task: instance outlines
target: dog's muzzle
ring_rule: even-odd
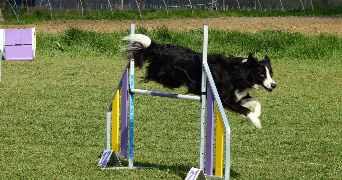
[[[262,86],[266,91],[271,92],[275,89],[277,85],[275,84],[277,83],[271,83],[270,86],[270,88],[265,86],[266,85],[262,85]]]

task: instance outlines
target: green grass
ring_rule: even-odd
[[[140,18],[138,10],[128,10],[124,11],[114,10],[113,13],[108,9],[104,9],[96,11],[85,11],[82,18],[82,11],[74,11],[66,12],[54,10],[51,17],[50,10],[41,10],[37,9],[28,13],[25,8],[23,9],[19,9],[19,23],[16,18],[16,17],[11,9],[7,9],[3,11],[5,22],[1,22],[0,24],[6,25],[11,24],[29,24],[46,22],[56,20],[142,20],[165,19],[197,18],[206,18],[229,17],[261,17],[306,16],[333,16],[342,14],[342,8],[315,8],[313,12],[312,9],[306,9],[304,13],[301,9],[297,9],[284,11],[278,10],[267,11],[249,10],[251,11],[235,9],[225,11],[221,10],[212,12],[202,9],[194,9],[192,14],[190,9],[170,9],[167,17],[167,11],[163,9],[152,9],[142,10]]]
[[[189,101],[139,95],[135,95],[134,166],[151,166],[155,169],[143,170],[115,170],[101,171],[96,165],[105,147],[106,110],[126,63],[125,55],[112,47],[113,52],[99,53],[97,47],[89,46],[87,31],[74,33],[87,33],[81,43],[89,51],[76,55],[80,49],[72,43],[73,35],[67,33],[48,37],[41,34],[37,35],[38,46],[37,57],[34,61],[2,61],[2,81],[0,85],[0,129],[1,133],[0,150],[0,172],[2,179],[139,179],[184,179],[191,167],[199,167],[199,133],[200,103]],[[342,89],[341,76],[342,72],[341,55],[337,46],[341,41],[340,37],[326,36],[306,36],[275,31],[268,31],[258,34],[243,34],[235,32],[222,32],[223,36],[218,36],[216,31],[210,30],[210,52],[228,53],[225,48],[217,49],[220,45],[227,48],[231,54],[244,56],[250,50],[260,58],[266,53],[271,57],[277,89],[271,93],[261,90],[252,92],[252,96],[258,98],[263,106],[261,119],[263,130],[256,130],[246,118],[226,111],[232,131],[231,176],[235,179],[340,179],[342,168],[341,152],[342,146],[342,131],[339,125],[342,119],[342,115],[340,110]],[[152,31],[140,29],[157,41],[183,44],[201,51],[201,30],[184,33],[175,33],[164,30]],[[187,89],[183,88],[172,91],[152,82],[142,84],[137,77],[135,88],[178,93],[185,93]],[[247,42],[256,42],[260,52],[256,51],[256,47],[248,43],[242,45],[241,39],[231,40],[226,36],[227,42],[234,42],[231,47],[217,40],[231,33],[239,36]],[[94,37],[102,37],[103,42],[125,34],[90,34]],[[46,46],[51,39],[59,40],[60,45],[64,47],[63,51]],[[144,70],[136,70],[136,76],[140,77],[144,75]],[[125,46],[123,42],[115,41],[120,46]],[[302,40],[310,41],[306,47]],[[190,40],[186,39],[189,35],[194,36]],[[319,56],[310,56],[311,52]],[[293,43],[292,38],[299,40]],[[124,159],[122,164],[128,164]]]

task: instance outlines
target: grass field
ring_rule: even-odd
[[[29,62],[19,61],[2,61],[2,81],[0,85],[0,129],[1,133],[0,152],[0,173],[2,179],[166,179],[184,179],[191,167],[199,167],[199,133],[200,103],[174,99],[136,95],[135,118],[134,161],[136,166],[153,166],[148,170],[112,170],[102,171],[96,165],[105,147],[106,110],[126,63],[126,58],[116,47],[109,54],[96,52],[103,46],[90,48],[86,47],[87,38],[80,40],[79,45],[89,49],[79,55],[72,55],[79,51],[78,46],[65,40],[72,35],[37,35],[38,45],[37,59]],[[233,47],[227,47],[228,50],[219,49],[220,53],[227,54],[236,48],[236,55],[242,55],[251,49],[260,59],[266,52],[271,58],[277,88],[272,94],[262,90],[252,92],[252,96],[258,98],[263,106],[261,118],[263,129],[257,131],[248,120],[238,115],[226,112],[232,130],[231,175],[234,179],[339,179],[342,174],[342,131],[340,126],[342,118],[341,107],[342,84],[341,80],[342,74],[341,51],[336,46],[341,42],[341,38],[329,36],[306,36],[275,31],[267,31],[260,34],[239,34],[235,32],[223,32],[227,34],[234,33],[247,41],[255,42],[259,49],[243,44],[237,39],[229,39]],[[183,45],[200,43],[201,31],[188,32],[196,38],[186,41],[186,34],[164,31],[152,31],[140,30],[160,41],[174,43],[175,39],[184,39],[184,42],[175,42]],[[136,80],[136,88],[179,93],[185,93],[187,89],[183,88],[172,91],[154,83],[143,83]],[[106,41],[125,34],[91,34]],[[210,41],[212,47],[208,52],[213,52],[220,41]],[[144,70],[136,70],[137,77],[143,76]],[[60,45],[47,46],[52,39]],[[221,39],[211,30],[212,39]],[[306,46],[302,45],[302,40],[311,42]],[[293,36],[297,38],[296,42],[292,42]],[[120,43],[115,46],[124,46]],[[201,51],[199,46],[196,50]]]

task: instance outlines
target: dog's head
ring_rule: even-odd
[[[276,88],[276,84],[274,80],[272,79],[273,73],[270,60],[268,56],[265,56],[265,59],[261,61],[258,61],[258,59],[253,57],[251,53],[250,53],[247,60],[244,60],[244,62],[252,72],[253,73],[254,83],[255,83],[254,87],[257,88],[263,87],[266,91],[271,92]]]

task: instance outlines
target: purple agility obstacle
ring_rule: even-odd
[[[127,109],[128,111],[128,92],[129,94],[128,87],[129,89],[128,82],[128,68],[126,68],[124,72],[124,74],[121,81],[122,83],[122,101],[121,108],[122,112],[121,113],[121,156],[127,158],[127,154],[128,132],[128,123],[127,125],[128,114]]]
[[[5,42],[4,59],[7,60],[33,60],[35,56],[36,42],[35,28],[29,28],[27,29],[5,29]]]
[[[109,151],[114,152],[119,150],[114,151],[113,147],[117,147],[119,135],[111,137],[111,124],[115,124],[115,131],[119,130],[118,117],[116,113],[120,113],[112,110],[112,107],[119,107],[119,102],[117,99],[119,95],[118,91],[121,90],[121,155],[120,157],[128,159],[128,167],[101,168],[104,169],[136,169],[147,168],[145,167],[133,167],[133,111],[134,105],[133,100],[134,94],[142,94],[163,97],[174,98],[197,101],[201,102],[201,124],[200,147],[200,154],[199,169],[204,170],[205,168],[205,176],[210,178],[223,179],[227,180],[230,176],[230,128],[219,96],[207,62],[208,26],[204,25],[203,59],[202,82],[201,97],[153,91],[137,89],[134,89],[134,59],[131,58],[125,69],[107,111],[107,135],[106,150],[103,155],[103,159]],[[221,130],[219,134],[217,131],[216,138],[216,152],[215,175],[213,175],[214,127],[214,103],[216,100],[218,108],[217,125],[219,121],[223,128],[216,128]],[[222,136],[222,142],[218,142],[218,136]],[[115,142],[112,148],[110,147],[111,141]],[[223,141],[224,131],[225,133],[225,145]],[[207,120],[206,129],[205,126],[205,115]],[[218,146],[222,148],[218,154]],[[103,167],[106,165],[98,163]],[[224,145],[226,150],[223,152]],[[112,120],[112,111],[114,115]],[[132,30],[132,23],[131,25],[131,32]]]
[[[208,82],[207,84],[207,122],[206,141],[206,153],[205,174],[212,175],[213,175],[213,155],[214,135],[214,97],[210,86]]]

